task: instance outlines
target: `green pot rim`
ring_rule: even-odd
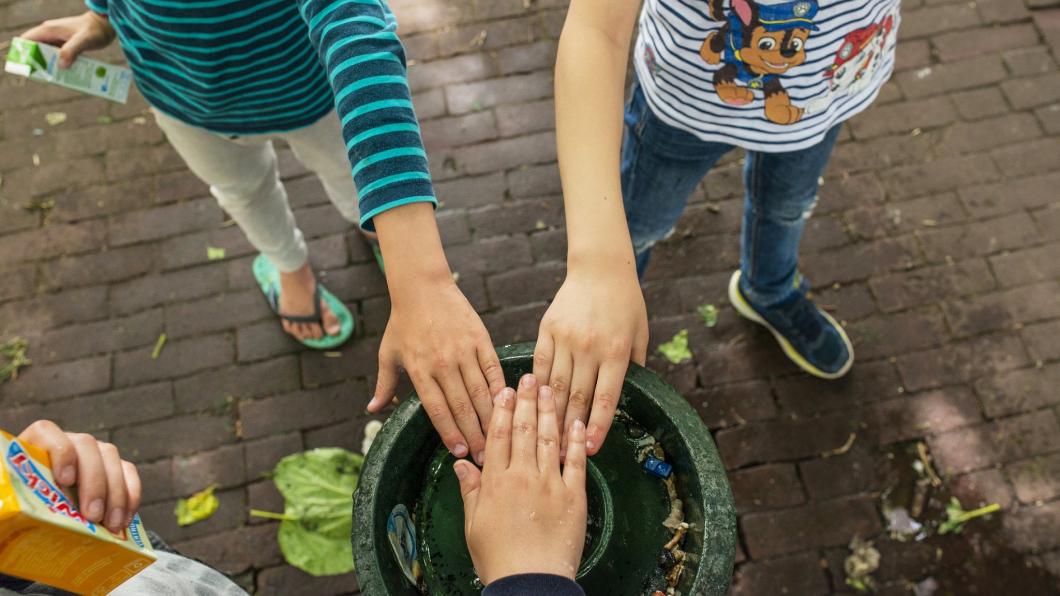
[[[736,512],[724,466],[710,433],[698,414],[680,393],[656,374],[641,366],[631,363],[624,381],[663,408],[673,422],[702,484],[700,507],[707,522],[702,534],[704,556],[699,561],[690,594],[709,596],[725,596],[728,592],[733,570],[736,541]],[[374,533],[374,514],[379,496],[377,480],[386,469],[386,458],[375,454],[388,453],[393,449],[402,429],[415,417],[426,415],[418,398],[413,394],[392,413],[378,433],[366,458],[354,496],[353,550],[359,587],[363,593],[378,596],[387,595],[387,587],[378,572],[381,557],[394,557],[390,550],[361,545],[385,544],[387,540],[356,540],[358,529]],[[532,361],[535,343],[523,343],[498,347],[497,352],[502,364],[518,361]]]

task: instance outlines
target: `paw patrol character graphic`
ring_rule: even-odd
[[[753,0],[732,0],[727,14],[723,9],[724,0],[709,0],[708,13],[713,20],[725,21],[725,25],[709,34],[700,49],[700,56],[710,65],[723,65],[715,72],[713,80],[718,97],[731,105],[747,105],[755,99],[755,90],[760,90],[764,96],[766,118],[778,124],[791,124],[800,120],[804,112],[802,108],[792,105],[789,95],[782,85],[781,75],[806,61],[805,44],[811,32],[818,29],[813,20],[818,11],[817,0],[797,0],[773,4],[760,4]]]
[[[836,54],[834,64],[823,74],[829,81],[830,93],[855,93],[869,84],[883,59],[884,51],[891,42],[894,21],[894,17],[889,15],[881,21],[854,31],[845,37]]]

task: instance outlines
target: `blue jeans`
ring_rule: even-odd
[[[741,289],[746,297],[760,307],[767,307],[787,299],[802,283],[797,271],[798,250],[802,231],[816,201],[819,179],[827,164],[841,125],[835,125],[818,145],[804,150],[782,153],[747,151],[744,172],[745,201],[741,239]],[[621,157],[621,179],[626,215],[635,251],[638,273],[643,277],[652,246],[669,235],[686,206],[687,200],[699,182],[722,156],[735,147],[727,144],[703,141],[689,133],[665,124],[651,110],[638,83],[634,82],[625,113],[625,128]]]

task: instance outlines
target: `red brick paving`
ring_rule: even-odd
[[[860,359],[847,379],[827,384],[798,373],[767,336],[724,307],[715,329],[698,325],[694,307],[705,302],[724,304],[727,274],[736,264],[740,201],[739,164],[730,158],[707,177],[673,239],[659,248],[645,284],[655,345],[687,327],[695,361],[672,367],[654,355],[650,364],[686,394],[712,429],[728,467],[741,517],[736,594],[808,594],[843,593],[842,548],[854,534],[878,535],[882,527],[878,495],[891,484],[884,453],[896,442],[925,439],[951,491],[967,503],[999,501],[1004,546],[1060,575],[1060,265],[1060,8],[1055,0],[905,1],[897,72],[874,107],[848,125],[827,175],[803,251],[804,270],[817,283],[819,299],[848,324]],[[146,522],[183,550],[207,560],[262,594],[338,594],[356,591],[352,576],[315,580],[281,563],[271,524],[247,517],[247,508],[279,509],[278,494],[262,476],[282,455],[322,444],[358,449],[378,339],[388,310],[385,286],[365,245],[337,219],[318,182],[282,149],[282,172],[323,279],[358,315],[360,333],[337,360],[306,352],[286,338],[258,296],[248,272],[251,249],[163,140],[138,96],[122,107],[7,76],[0,78],[0,334],[29,338],[34,363],[17,382],[0,385],[0,426],[13,431],[41,416],[113,441],[143,466]],[[453,270],[499,344],[533,339],[545,303],[563,278],[565,241],[554,146],[551,68],[565,9],[563,0],[393,1],[410,57],[410,77],[443,207],[438,216]],[[940,569],[926,545],[882,542],[881,591],[891,593]],[[44,18],[81,11],[81,1],[0,0],[0,40]],[[212,482],[219,483],[220,510],[205,523],[179,529],[171,513],[175,499]],[[22,207],[37,198],[56,201],[46,220]],[[157,361],[149,353],[162,330],[171,338]],[[207,262],[207,245],[227,248],[226,262]],[[823,457],[853,434],[857,441],[843,456]],[[45,112],[66,111],[67,122],[49,127]],[[121,59],[114,47],[103,58]]]

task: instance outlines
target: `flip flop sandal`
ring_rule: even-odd
[[[351,337],[354,326],[354,319],[349,309],[317,280],[314,298],[314,314],[305,316],[285,315],[279,311],[280,283],[279,272],[264,255],[258,255],[253,262],[254,275],[272,310],[283,320],[297,324],[317,324],[324,328],[320,303],[322,299],[336,316],[340,324],[340,332],[335,336],[327,335],[318,339],[309,338],[298,341],[309,348],[320,350],[332,350],[342,345]]]

